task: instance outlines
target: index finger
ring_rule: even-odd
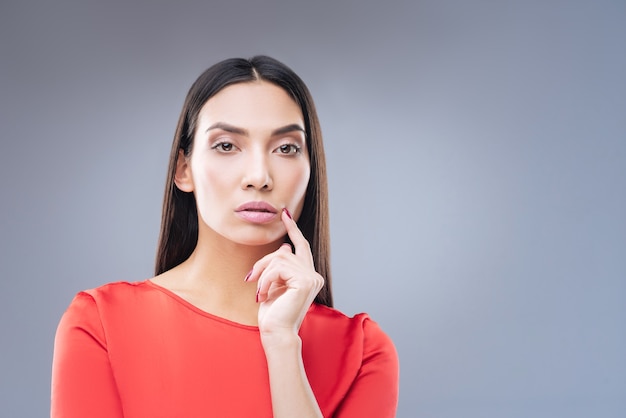
[[[307,254],[312,263],[313,262],[311,250],[309,243],[300,230],[287,208],[283,208],[281,215],[281,219],[286,228],[288,236],[293,244],[294,248],[294,254],[302,256]]]

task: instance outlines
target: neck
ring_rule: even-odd
[[[200,232],[197,245],[190,257],[180,265],[152,279],[155,283],[167,288],[202,310],[243,324],[257,325],[258,305],[255,297],[257,286],[256,282],[245,282],[244,279],[256,261],[280,247],[282,240],[262,246],[248,246],[235,243],[207,228]]]
[[[199,234],[198,242],[191,256],[184,262],[169,273],[173,281],[168,280],[173,287],[195,299],[211,304],[205,308],[217,311],[226,311],[231,309],[256,312],[256,283],[246,283],[244,279],[256,261],[279,248],[283,241],[260,246],[248,246],[235,243],[210,230],[206,229]]]
[[[253,266],[256,261],[279,248],[281,242],[260,246],[249,246],[238,244],[223,238],[217,239],[199,239],[197,245],[192,254],[186,262],[187,274],[195,280],[201,282],[211,282],[217,284],[228,285],[243,282],[244,278]]]

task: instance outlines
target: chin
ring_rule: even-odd
[[[282,243],[285,239],[285,234],[265,234],[257,232],[255,233],[248,233],[244,235],[232,236],[234,235],[226,236],[224,237],[237,244],[248,246],[265,246],[273,244]]]

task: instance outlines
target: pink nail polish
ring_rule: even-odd
[[[256,301],[258,304],[259,300],[259,288],[256,293]]]
[[[248,281],[253,271],[254,270],[250,270],[245,277],[244,280],[246,282]]]
[[[293,219],[290,213],[286,207],[283,209],[286,214],[289,218],[289,219]]]

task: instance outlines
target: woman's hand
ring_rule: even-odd
[[[257,300],[260,304],[258,315],[258,323],[262,339],[296,335],[308,309],[324,283],[324,278],[315,271],[310,245],[299,229],[296,223],[285,209],[281,214],[281,219],[294,246],[293,253],[290,244],[283,244],[279,249],[256,262],[247,280],[252,281],[257,280]]]
[[[276,251],[267,255],[255,263],[247,280],[252,281],[257,280],[257,300],[260,304],[258,315],[259,330],[267,361],[274,417],[312,417],[321,418],[322,414],[307,378],[302,357],[302,343],[298,335],[299,328],[312,302],[324,284],[324,278],[315,271],[313,259],[309,244],[285,208],[281,214],[281,219],[294,246],[294,252],[289,244],[284,244]]]

